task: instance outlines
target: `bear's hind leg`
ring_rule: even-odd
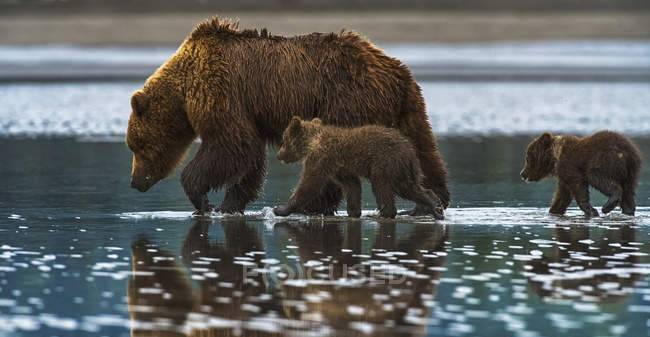
[[[391,186],[387,183],[385,179],[373,179],[371,182],[372,187],[376,200],[378,209],[381,217],[388,218],[394,218],[397,214],[394,197],[395,195]]]
[[[440,220],[444,220],[444,215],[442,206],[440,201],[433,191],[417,186],[407,191],[402,191],[405,193],[400,193],[399,196],[405,199],[413,201],[416,203],[416,207],[426,211],[429,214],[433,214],[435,219]]]
[[[594,179],[590,179],[590,183],[599,191],[608,197],[607,201],[602,207],[601,211],[605,214],[609,213],[618,205],[621,200],[623,190],[620,184],[608,178],[598,177],[591,177]]]
[[[404,112],[405,119],[401,121],[399,129],[406,136],[410,139],[416,151],[421,170],[424,176],[423,187],[431,190],[437,195],[442,204],[443,208],[447,208],[450,203],[450,195],[447,184],[447,173],[445,165],[438,148],[437,140],[434,136],[430,126],[428,118],[425,112],[421,96],[413,98],[420,103],[408,111]],[[416,206],[415,210],[410,213],[421,213]]]
[[[635,188],[632,184],[632,186],[624,186],[622,195],[621,202],[622,213],[627,215],[634,216],[636,207],[635,198]]]

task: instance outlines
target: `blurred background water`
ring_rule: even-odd
[[[636,201],[639,206],[635,219],[616,214],[586,221],[575,207],[563,218],[546,214],[554,187],[553,180],[524,185],[519,178],[525,145],[539,132],[588,134],[606,127],[632,136],[647,159],[650,155],[650,8],[646,1],[431,1],[187,1],[0,1],[0,206],[0,336],[301,336],[307,334],[333,336],[650,336],[650,208],[649,169],[644,167]],[[289,35],[317,31],[359,30],[389,54],[408,64],[422,88],[430,120],[450,173],[452,204],[444,221],[405,217],[383,222],[374,217],[374,198],[365,184],[363,219],[274,217],[269,208],[288,199],[301,167],[281,165],[269,148],[270,168],[263,195],[248,207],[245,216],[196,219],[175,175],[143,194],[129,188],[131,155],[123,141],[129,111],[129,96],[175,49],[195,23],[214,14],[240,18],[242,27],[268,27],[273,33]],[[594,206],[602,205],[604,198],[592,192]]]

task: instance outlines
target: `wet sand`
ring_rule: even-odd
[[[237,12],[174,14],[100,14],[16,15],[3,17],[0,21],[0,44],[68,44],[91,45],[164,45],[177,46],[196,23],[214,14],[224,17],[240,18],[242,28],[256,28],[267,27],[273,34],[288,35],[302,34],[317,31],[326,32],[347,29],[359,31],[378,43],[466,42],[473,41],[520,40],[633,39],[650,39],[650,12],[581,12],[559,13],[456,12],[426,11],[329,11],[307,12]]]

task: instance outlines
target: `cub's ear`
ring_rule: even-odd
[[[302,130],[302,119],[299,118],[301,117],[296,117],[294,116],[289,123],[289,126],[287,126],[287,131],[289,131],[289,134],[296,134]]]
[[[135,116],[141,117],[145,112],[148,108],[149,101],[147,96],[142,90],[137,90],[132,96],[131,101],[131,105],[133,112],[137,115]]]
[[[293,116],[293,118],[291,118],[291,122],[289,122],[289,128],[292,130],[300,129],[302,121],[302,118],[301,118],[297,116]]]
[[[310,121],[313,123],[317,125],[321,125],[322,124],[322,120],[319,118],[314,118]]]
[[[548,143],[552,142],[553,138],[552,134],[545,132],[539,138],[542,142],[547,143]]]

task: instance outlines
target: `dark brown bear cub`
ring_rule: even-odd
[[[354,128],[342,128],[324,125],[316,118],[309,122],[303,121],[298,117],[294,117],[283,134],[282,146],[279,150],[277,156],[281,161],[289,163],[303,160],[303,171],[298,185],[287,205],[274,208],[274,213],[282,217],[295,212],[301,212],[322,190],[329,179],[335,181],[344,191],[347,201],[347,209],[349,217],[359,217],[361,213],[361,176],[370,180],[377,203],[381,217],[394,218],[397,213],[394,199],[396,195],[415,202],[421,208],[426,209],[438,219],[444,218],[440,200],[431,190],[422,188],[423,176],[416,152],[410,141],[394,129],[373,125]]]
[[[598,211],[591,206],[589,199],[589,186],[593,187],[609,198],[602,208],[602,213],[609,213],[620,204],[623,214],[634,215],[636,207],[634,197],[641,165],[641,157],[638,149],[629,139],[617,133],[609,131],[601,131],[587,137],[581,138],[573,136],[553,136],[546,132],[530,143],[527,149],[524,168],[521,173],[521,178],[528,182],[540,180],[550,175],[557,176],[557,188],[550,209],[551,214],[564,214],[571,201],[575,199],[581,210],[589,217],[598,215]]]

